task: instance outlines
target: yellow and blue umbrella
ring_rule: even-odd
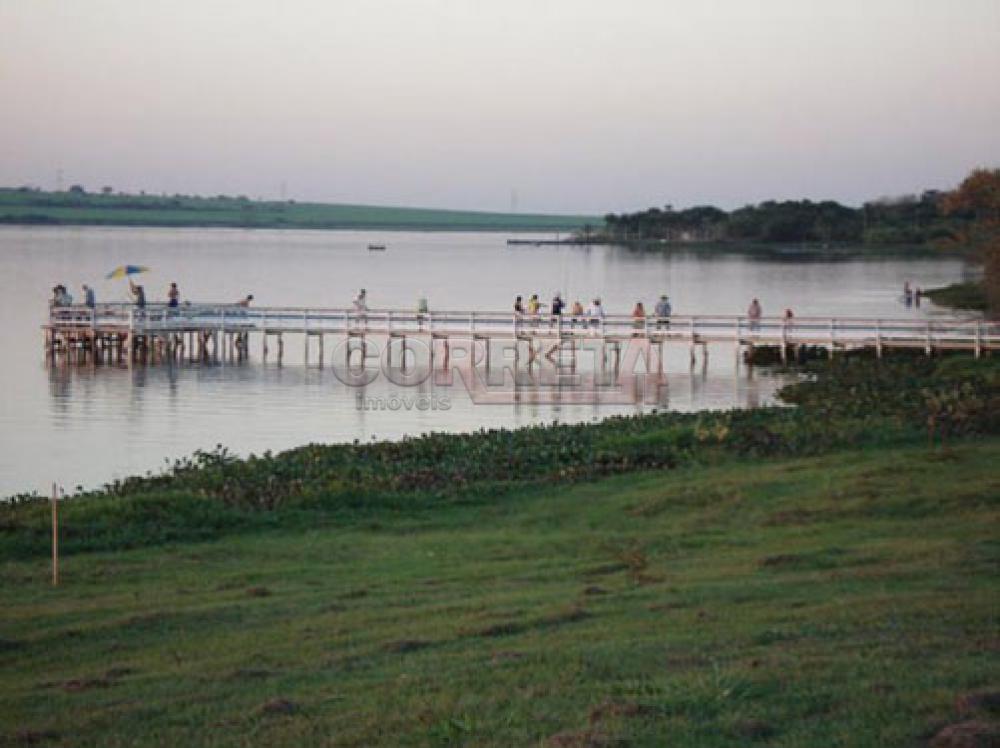
[[[106,275],[106,279],[114,279],[123,278],[132,275],[149,271],[149,268],[145,266],[131,265],[121,265]]]

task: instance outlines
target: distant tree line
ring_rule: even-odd
[[[954,234],[956,227],[972,218],[969,212],[946,212],[943,206],[944,193],[930,189],[921,194],[873,200],[858,208],[847,207],[834,201],[768,201],[727,212],[713,206],[700,206],[676,210],[670,205],[629,214],[605,215],[604,238],[623,241],[708,242],[721,241],[739,241],[773,243],[815,242],[820,243],[921,244],[945,239]]]

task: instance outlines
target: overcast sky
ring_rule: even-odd
[[[871,197],[954,185],[974,166],[1000,166],[1000,0],[395,0],[168,0],[0,0],[0,184],[56,187],[61,169],[63,185],[204,194],[219,193],[341,202],[509,210],[515,193],[518,211],[604,213],[672,203],[677,207],[703,203],[733,207],[770,198],[831,198],[854,204]]]

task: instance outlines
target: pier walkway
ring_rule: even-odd
[[[207,356],[248,355],[251,334],[260,335],[264,358],[268,355],[270,341],[276,343],[278,358],[282,356],[284,336],[304,336],[307,364],[310,339],[318,342],[321,363],[325,336],[351,339],[373,337],[395,339],[411,337],[428,339],[444,341],[445,353],[450,339],[528,341],[531,361],[535,356],[534,343],[549,346],[593,339],[615,346],[627,341],[660,346],[673,342],[691,345],[693,358],[695,347],[721,343],[734,345],[738,353],[744,347],[774,346],[780,348],[783,356],[798,346],[824,346],[832,353],[837,349],[872,347],[879,356],[886,349],[915,349],[929,354],[942,350],[963,350],[976,354],[1000,349],[1000,323],[982,320],[950,318],[906,319],[839,317],[753,318],[727,315],[675,315],[663,320],[652,316],[637,320],[627,314],[608,314],[602,318],[516,314],[497,311],[435,311],[421,315],[411,310],[376,309],[360,312],[352,309],[281,307],[242,307],[235,305],[191,304],[173,308],[155,304],[142,309],[129,304],[100,304],[92,309],[84,306],[54,307],[44,328],[48,354],[91,352],[96,361],[109,353],[132,360],[137,354]]]

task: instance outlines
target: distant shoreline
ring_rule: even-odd
[[[504,213],[361,205],[306,203],[291,201],[257,201],[242,197],[153,196],[105,193],[93,194],[76,187],[67,192],[49,192],[25,188],[0,188],[0,225],[37,226],[102,226],[203,228],[349,230],[441,231],[569,232],[599,225],[603,219],[594,216]]]

